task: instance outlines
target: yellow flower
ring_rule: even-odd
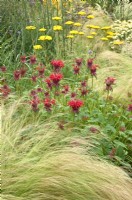
[[[71,39],[75,37],[72,35],[68,35],[65,37],[70,38],[71,38]]]
[[[70,21],[65,22],[66,25],[71,25],[75,23],[71,21]]]
[[[91,25],[87,25],[87,28],[98,29],[100,29],[100,26]]]
[[[72,25],[77,26],[81,26],[83,24],[79,23],[75,23]]]
[[[35,30],[37,28],[34,26],[26,26],[26,30]]]
[[[54,25],[56,26],[53,26],[53,30],[56,31],[62,31],[63,30],[62,26],[58,25]]]
[[[42,32],[46,31],[46,29],[44,28],[40,28],[39,31]]]
[[[123,41],[117,40],[112,43],[115,45],[120,45],[124,43]]]
[[[104,37],[103,38],[99,38],[104,41],[108,41],[108,38]]]
[[[33,46],[34,50],[41,50],[42,48],[42,46],[40,45],[35,45]]]
[[[85,36],[89,39],[93,39],[95,37],[91,36]]]
[[[106,30],[111,29],[111,26],[104,26],[106,27],[102,27],[101,30]]]
[[[79,35],[84,35],[84,32],[78,32]]]
[[[116,34],[114,32],[108,31],[107,34],[111,36],[114,36]]]
[[[82,16],[86,15],[86,12],[82,11],[78,12],[77,14]]]
[[[38,40],[44,41],[47,40],[49,41],[52,40],[52,37],[47,35],[43,36],[40,36]]]
[[[61,17],[55,16],[57,17],[52,17],[52,20],[61,20]]]
[[[107,38],[112,39],[114,37],[111,35],[107,35]]]
[[[78,31],[76,30],[72,30],[68,33],[73,34],[75,34],[73,35],[78,34]]]
[[[98,34],[96,32],[92,32],[89,34],[96,35]]]
[[[87,18],[89,19],[91,19],[96,18],[92,15],[88,15]]]

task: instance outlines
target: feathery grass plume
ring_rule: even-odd
[[[130,179],[122,170],[107,163],[83,154],[83,147],[82,149],[78,147],[72,148],[65,144],[71,139],[66,136],[67,132],[58,130],[56,129],[55,122],[49,120],[48,122],[40,122],[37,120],[29,121],[28,117],[30,113],[19,113],[20,107],[22,106],[20,102],[10,106],[2,106],[2,145],[1,143],[2,151],[2,200],[74,200],[72,199],[80,200],[130,200],[132,195],[131,189],[132,185]]]

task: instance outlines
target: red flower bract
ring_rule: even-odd
[[[19,70],[15,70],[14,73],[14,78],[15,80],[19,80],[21,76],[21,71]]]
[[[26,55],[25,57],[24,55],[20,57],[20,59],[21,63],[25,63],[26,61]]]
[[[56,72],[59,72],[61,68],[65,67],[64,66],[64,62],[61,60],[53,60],[52,59],[51,64]]]
[[[35,55],[31,56],[30,57],[30,64],[35,64],[37,60]]]
[[[52,81],[55,86],[58,86],[60,81],[63,77],[63,75],[59,73],[54,73],[49,76],[49,77],[51,81]]]
[[[71,99],[68,103],[68,104],[72,109],[72,110],[74,113],[78,113],[79,112],[79,108],[83,106],[83,101],[82,101],[79,99]]]
[[[75,60],[76,64],[78,67],[82,65],[82,63],[83,59],[81,58],[76,58]]]
[[[90,68],[91,68],[91,67],[93,64],[93,59],[88,59],[87,62],[87,67]]]
[[[40,102],[39,98],[37,96],[33,96],[33,98],[30,102],[30,103],[32,107],[33,112],[34,111],[38,111],[38,105]]]
[[[90,69],[91,75],[96,77],[96,72],[98,65],[95,64],[91,66]]]
[[[73,68],[74,74],[79,74],[80,70],[81,69],[77,66],[73,66],[75,67]]]
[[[106,86],[106,90],[112,90],[112,86],[115,82],[116,79],[112,77],[107,77],[107,79],[105,79]]]

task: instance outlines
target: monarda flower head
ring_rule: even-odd
[[[52,89],[53,84],[50,78],[46,78],[45,81],[46,82],[49,89]]]
[[[91,68],[91,67],[93,64],[93,59],[88,59],[87,62],[87,67],[90,68]]]
[[[36,63],[37,60],[35,55],[31,56],[30,57],[30,64],[32,64],[32,65]]]
[[[105,79],[106,86],[106,90],[112,90],[112,85],[114,84],[116,79],[112,77],[107,77],[109,78]]]
[[[81,58],[76,58],[75,61],[77,66],[80,67],[82,64],[83,59]]]
[[[62,91],[63,94],[67,94],[69,90],[69,86],[67,85],[63,86],[64,89]]]
[[[68,104],[72,109],[72,110],[74,113],[78,113],[79,112],[79,108],[83,106],[83,101],[82,101],[79,99],[71,99],[68,103]]]
[[[32,110],[36,112],[37,110],[38,112],[38,105],[40,102],[39,98],[35,95],[34,94],[33,98],[29,103],[31,104]]]
[[[98,65],[95,64],[90,67],[90,71],[91,75],[96,77],[96,73]]]
[[[55,105],[55,101],[56,100],[47,98],[43,100],[43,102],[44,106],[47,111],[51,111],[52,105]]]
[[[20,69],[20,73],[21,77],[24,77],[27,71],[28,70],[24,67],[21,67]]]
[[[7,68],[6,70],[6,66],[1,66],[0,69],[0,71],[5,72],[6,72]]]
[[[19,70],[15,70],[14,73],[14,78],[15,80],[19,80],[21,76],[21,71]]]
[[[22,63],[26,63],[26,55],[25,57],[24,55],[20,57],[21,64]]]
[[[6,97],[10,94],[11,90],[8,85],[2,85],[4,86],[0,87],[0,92],[2,93],[3,97]]]
[[[64,62],[61,60],[52,60],[51,63],[52,67],[53,67],[55,72],[59,72],[61,69],[62,68],[64,67]]]
[[[60,81],[63,77],[63,75],[59,73],[54,73],[49,76],[49,77],[52,82],[54,86],[58,86]]]
[[[45,71],[45,67],[39,66],[35,69],[37,70],[39,74],[38,73],[39,77],[43,77]]]
[[[76,65],[73,67],[73,70],[74,74],[79,74],[80,70],[80,67]]]

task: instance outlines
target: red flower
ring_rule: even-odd
[[[38,70],[39,76],[43,77],[45,71],[45,67],[40,67],[39,65],[36,69]]]
[[[51,74],[49,78],[51,79],[49,80],[53,80],[52,81],[55,86],[58,86],[60,81],[63,77],[63,75],[59,73],[53,73],[55,74]]]
[[[69,101],[68,104],[72,109],[72,110],[74,113],[78,113],[79,112],[79,108],[83,106],[83,101],[82,101],[78,99],[73,99]]]
[[[31,90],[30,95],[33,96],[37,95],[37,91],[35,90]]]
[[[20,70],[20,73],[21,77],[25,76],[27,69],[24,67],[23,66]]]
[[[89,130],[93,133],[98,133],[100,131],[95,127],[90,127],[90,129]]]
[[[75,61],[77,66],[80,67],[82,64],[83,59],[81,58],[76,58]]]
[[[11,90],[8,85],[5,85],[1,87],[0,90],[0,91],[4,97],[7,97],[11,91]]]
[[[0,69],[0,71],[5,72],[6,72],[7,68],[6,70],[6,66],[1,66]]]
[[[106,90],[112,90],[112,85],[114,84],[116,79],[112,77],[107,77],[109,78],[105,79],[106,86]]]
[[[37,92],[43,92],[43,89],[39,87],[37,88]]]
[[[62,93],[67,94],[69,90],[69,86],[67,85],[63,86],[64,89],[62,91]]]
[[[88,86],[87,85],[87,84],[86,80],[85,80],[81,82],[81,86],[84,87]]]
[[[36,57],[37,56],[32,55],[34,56],[30,56],[30,64],[35,64],[37,60]]]
[[[129,104],[128,107],[128,111],[132,111],[132,104]]]
[[[26,61],[26,56],[21,56],[20,59],[21,63],[25,63]]]
[[[35,75],[31,77],[31,80],[34,82],[38,81],[37,80],[37,76]]]
[[[61,60],[53,60],[52,59],[51,64],[53,67],[55,71],[55,72],[59,72],[61,68],[65,67],[64,66],[64,62]]]
[[[96,77],[96,72],[98,65],[95,64],[91,66],[90,69],[91,75]]]
[[[15,80],[19,80],[21,76],[21,71],[19,70],[15,70],[14,73],[14,78]]]
[[[75,67],[73,68],[74,74],[79,74],[80,70],[81,69],[77,66],[73,66]]]
[[[44,93],[45,97],[49,97],[50,96],[49,91],[45,91]]]
[[[33,98],[30,102],[30,103],[32,107],[33,112],[34,111],[38,111],[38,105],[40,102],[40,101],[37,96],[33,96]]]
[[[71,98],[77,97],[75,96],[78,95],[74,92],[71,93]]]
[[[50,78],[48,78],[44,81],[46,82],[48,87],[51,89],[52,89],[52,82]]]
[[[91,67],[93,64],[93,59],[88,59],[87,62],[87,67],[90,68],[91,68]]]
[[[86,88],[82,88],[80,89],[81,91],[81,95],[83,96],[87,95],[88,91]]]
[[[51,111],[52,104],[53,105],[55,105],[55,100],[53,98],[52,100],[48,98],[47,97],[44,101],[43,99],[44,106],[47,111]]]

